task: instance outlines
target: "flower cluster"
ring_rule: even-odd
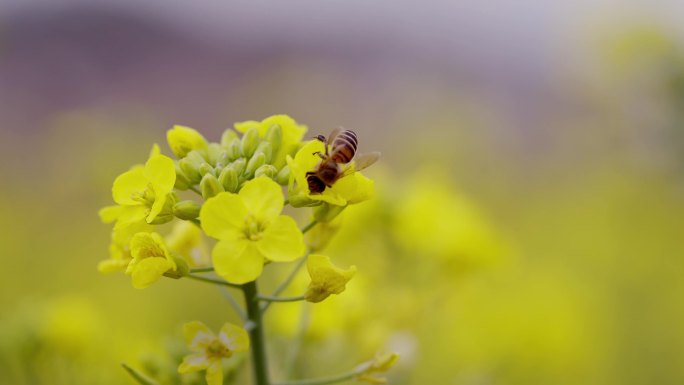
[[[320,193],[311,193],[307,183],[307,173],[316,169],[321,161],[319,154],[328,152],[321,140],[303,140],[308,128],[284,115],[275,115],[260,121],[241,122],[224,131],[219,142],[210,142],[196,130],[185,126],[174,126],[167,134],[168,145],[175,159],[162,154],[159,146],[154,145],[146,162],[133,167],[116,178],[111,192],[116,205],[103,208],[99,214],[104,223],[115,223],[111,234],[110,257],[99,264],[99,270],[104,273],[120,271],[130,276],[134,288],[146,288],[164,277],[179,279],[186,277],[201,281],[244,289],[248,335],[245,329],[227,323],[216,336],[200,321],[185,325],[187,344],[193,352],[179,367],[179,373],[206,370],[206,380],[210,385],[222,383],[221,359],[248,349],[250,340],[259,347],[253,351],[253,359],[257,363],[266,359],[260,342],[261,314],[271,302],[302,300],[315,303],[342,292],[356,271],[355,265],[345,270],[335,266],[327,255],[306,253],[320,251],[338,228],[335,218],[349,205],[367,200],[373,196],[374,182],[355,170],[353,161],[347,167],[348,173]],[[306,261],[311,281],[306,293],[299,297],[287,298],[259,295],[255,283],[268,264],[293,262],[301,258]],[[296,208],[311,207],[309,215],[314,221],[301,229],[294,217],[282,214],[286,204]],[[268,375],[260,372],[255,375],[260,385]],[[305,240],[303,234],[317,226],[321,225]],[[166,228],[170,222],[172,226],[170,233]],[[263,366],[255,364],[256,372]]]

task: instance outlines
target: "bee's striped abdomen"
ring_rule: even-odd
[[[358,141],[355,133],[350,130],[345,130],[336,137],[332,145],[332,152],[331,157],[334,162],[339,163],[349,163],[356,153]]]

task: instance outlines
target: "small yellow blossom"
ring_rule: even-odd
[[[130,244],[130,250],[132,258],[126,269],[126,274],[131,275],[133,286],[139,289],[144,288],[155,282],[166,272],[170,270],[176,270],[177,266],[175,261],[171,254],[168,250],[161,236],[156,233],[137,233],[132,238]]]
[[[192,128],[179,125],[175,125],[172,129],[167,132],[167,139],[169,146],[172,151],[179,159],[185,157],[190,151],[206,149],[208,146],[206,139],[198,132]]]
[[[261,274],[265,261],[281,262],[289,262],[298,258],[306,251],[303,236],[296,223],[290,216],[280,215],[284,204],[284,197],[280,186],[275,182],[265,177],[260,177],[245,183],[239,193],[222,192],[206,201],[201,209],[200,216],[201,225],[206,234],[219,240],[212,252],[213,265],[216,273],[230,282],[240,284],[255,280]]]
[[[279,169],[286,164],[286,155],[293,155],[301,145],[301,141],[308,128],[304,125],[297,124],[295,120],[286,115],[275,115],[265,119],[260,122],[256,121],[248,121],[235,123],[234,127],[238,132],[245,133],[253,127],[257,127],[260,137],[264,138],[271,127],[275,125],[281,127],[282,137],[279,143],[273,144],[275,150],[271,158],[271,164]]]
[[[176,177],[176,172],[173,160],[161,154],[152,154],[144,166],[135,166],[115,179],[112,190],[114,201],[122,207],[119,212],[117,222],[134,222],[145,219],[147,223],[154,223],[162,211],[170,213],[164,217],[173,218],[172,209],[174,203],[172,193]],[[103,213],[109,219],[116,213],[110,208]]]
[[[223,380],[222,359],[231,357],[234,352],[243,352],[249,350],[249,337],[244,329],[229,323],[224,324],[217,337],[206,325],[198,321],[194,321],[184,325],[184,335],[187,345],[193,353],[185,357],[179,367],[178,372],[182,374],[204,370],[206,370],[206,380],[208,385],[223,385]]]
[[[128,220],[125,216],[131,213],[131,210],[125,210],[123,206],[109,206],[99,210],[100,218],[105,223],[117,222],[112,231],[111,238],[111,242],[109,248],[110,258],[102,261],[98,264],[98,271],[105,274],[115,272],[124,272],[130,261],[133,259],[130,252],[130,241],[133,235],[140,232],[152,232],[152,226],[148,224],[143,220],[133,221]]]
[[[387,353],[383,354],[380,354],[372,361],[367,362],[359,366],[358,370],[362,372],[355,378],[359,381],[367,382],[374,385],[387,383],[387,379],[383,377],[378,377],[374,375],[377,373],[382,373],[387,371],[395,364],[399,357],[398,353]]]
[[[321,161],[320,157],[314,153],[325,153],[325,144],[318,140],[312,140],[305,144],[297,153],[294,158],[288,156],[287,163],[290,169],[290,179],[288,187],[288,194],[291,206],[297,207],[318,205],[324,202],[336,206],[344,206],[361,202],[372,198],[374,194],[374,182],[359,172],[354,172],[337,180],[331,187],[325,189],[321,194],[311,194],[307,182],[306,173],[315,170]],[[348,167],[354,168],[353,164]]]
[[[356,272],[356,266],[352,265],[349,269],[345,270],[339,268],[332,264],[328,256],[312,254],[308,256],[307,264],[307,268],[311,278],[311,282],[304,296],[307,301],[316,303],[322,301],[332,294],[340,294],[345,290],[346,285]]]

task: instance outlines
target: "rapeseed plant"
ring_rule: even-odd
[[[260,121],[241,122],[224,132],[219,143],[208,142],[199,132],[189,127],[175,125],[167,134],[168,145],[176,160],[162,154],[155,144],[145,165],[137,165],[116,178],[111,192],[117,205],[103,208],[100,212],[102,222],[114,224],[109,259],[101,262],[98,268],[102,272],[124,271],[131,279],[133,287],[140,289],[150,286],[162,278],[188,279],[241,290],[244,296],[244,310],[236,301],[230,302],[245,322],[242,327],[226,323],[216,335],[200,321],[188,322],[184,328],[186,342],[191,352],[177,368],[180,374],[205,370],[208,385],[221,385],[224,379],[222,359],[250,350],[255,385],[304,385],[326,384],[351,379],[373,383],[384,383],[374,373],[386,371],[398,359],[396,354],[381,356],[346,373],[324,378],[271,382],[267,359],[263,315],[272,303],[302,301],[319,303],[332,294],[341,295],[356,272],[356,265],[344,270],[334,265],[329,256],[317,254],[332,237],[341,223],[337,216],[348,206],[370,199],[374,194],[374,181],[355,171],[353,161],[349,164],[344,176],[320,193],[312,193],[307,184],[307,173],[318,167],[326,145],[320,140],[302,140],[308,129],[286,115],[276,115]],[[259,293],[257,282],[270,264],[298,261],[296,266],[271,295]],[[290,297],[280,296],[306,262],[311,283],[302,295]],[[282,213],[286,205],[310,211],[311,222],[300,229],[294,217]],[[140,383],[151,384],[156,381],[125,365],[126,370]],[[173,230],[164,238],[160,225],[173,222]],[[310,232],[305,243],[304,233]]]

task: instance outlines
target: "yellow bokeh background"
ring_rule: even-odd
[[[228,40],[226,31],[196,34],[138,13],[75,7],[60,11],[36,3],[30,13],[7,8],[0,22],[0,262],[0,384],[135,384],[120,366],[123,361],[165,384],[202,384],[202,376],[176,376],[176,365],[185,352],[180,333],[182,323],[199,319],[216,330],[226,321],[239,322],[219,288],[193,281],[165,279],[145,290],[133,289],[126,275],[99,275],[95,266],[107,256],[110,227],[99,222],[98,209],[111,203],[111,182],[133,164],[143,162],[153,142],[169,155],[164,132],[175,123],[193,126],[215,142],[232,123],[286,112],[308,127],[313,137],[341,124],[357,131],[362,151],[382,150],[384,158],[365,173],[376,181],[376,199],[345,209],[337,233],[324,251],[338,266],[359,268],[346,291],[319,304],[274,303],[266,315],[272,378],[305,378],[343,372],[383,351],[398,351],[402,358],[387,375],[392,384],[680,384],[684,379],[684,173],[684,49],[681,33],[667,17],[574,16],[531,35],[549,33],[547,57],[515,61],[529,52],[524,33],[509,36],[515,50],[492,57],[470,46],[445,46],[455,57],[424,50],[432,36],[414,42],[379,21],[366,36],[349,34],[325,46],[296,34],[278,41],[279,30],[266,28],[256,37]],[[293,264],[268,266],[260,286],[272,290]],[[309,277],[302,271],[285,295],[299,295],[305,290]],[[502,31],[483,29],[470,42],[475,47],[488,47],[487,33],[501,37]],[[249,370],[245,366],[225,383],[249,383]],[[314,21],[285,13],[282,18],[312,26],[310,31],[322,31]],[[116,35],[123,19],[142,36]],[[290,210],[304,226],[308,209]],[[411,36],[429,23],[402,26]],[[384,46],[375,36],[384,32],[395,45]],[[225,369],[247,363],[240,358],[227,363]],[[516,23],[514,15],[500,20],[504,25]],[[41,38],[59,48],[51,52]],[[552,9],[538,4],[541,15]]]

